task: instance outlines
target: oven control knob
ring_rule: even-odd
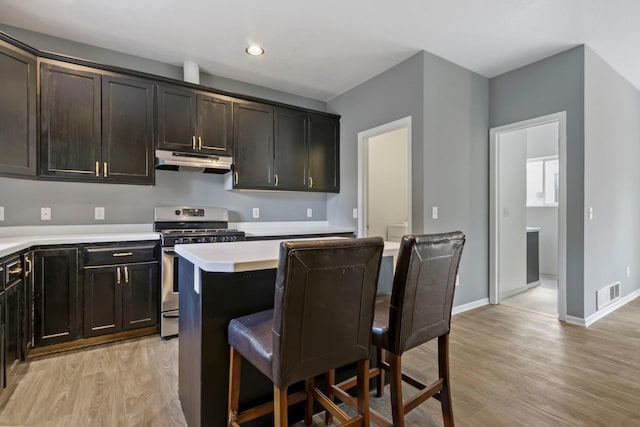
[[[181,215],[181,211],[179,210],[175,210],[175,212],[174,212],[176,216],[177,216]]]
[[[236,237],[234,236],[230,236],[229,240],[232,241],[236,241]]]
[[[207,240],[203,237],[199,238],[197,240],[198,243],[205,243],[206,241]]]
[[[175,242],[177,244],[182,244],[184,240],[182,239],[184,238],[177,238]]]
[[[215,237],[211,236],[213,237],[209,237],[208,240],[211,244],[212,243],[216,241]]]
[[[193,243],[193,239],[191,238],[187,238],[183,240],[185,241],[183,242],[188,243]]]

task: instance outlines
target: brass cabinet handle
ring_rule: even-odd
[[[202,149],[202,137],[198,137],[198,146],[199,146],[198,150],[201,151]]]
[[[238,182],[238,172],[236,172],[238,171],[234,172],[234,181],[237,186]]]
[[[105,162],[103,164],[103,177],[108,177],[108,164],[109,163]]]
[[[311,176],[309,176],[309,184],[310,182],[309,188],[313,188],[313,180]]]
[[[195,152],[196,148],[196,137],[194,136],[192,136],[192,148]]]
[[[113,253],[112,256],[115,257],[121,257],[132,256],[133,254],[133,252],[121,252],[117,253]]]
[[[128,267],[126,266],[124,266],[124,273],[125,279],[125,283],[129,283],[129,278]]]
[[[116,283],[119,285],[121,284],[121,272],[120,267],[117,267],[116,273],[117,273]]]
[[[32,264],[31,260],[27,257],[25,257],[25,263],[27,267],[26,271],[25,272],[25,277],[28,277],[29,275],[32,271]]]
[[[101,162],[97,161],[96,160],[95,167],[95,176],[98,177],[100,176],[100,173],[99,168],[100,170],[99,163]]]
[[[10,275],[17,274],[21,274],[23,270],[21,266],[18,266],[8,270]]]
[[[279,181],[278,176],[276,173],[275,178],[275,185],[277,188]]]

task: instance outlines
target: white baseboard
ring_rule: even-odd
[[[489,304],[489,298],[485,298],[483,299],[464,304],[452,307],[452,315],[454,315],[462,313],[479,307],[484,306]]]
[[[640,296],[640,289],[639,289],[611,304],[584,319],[578,317],[570,316],[566,316],[565,322],[581,326],[588,327],[606,316],[627,304]]]

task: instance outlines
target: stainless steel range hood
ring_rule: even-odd
[[[167,170],[173,170],[199,172],[223,174],[231,170],[232,161],[232,157],[214,156],[199,154],[193,154],[160,150],[156,150],[156,169]]]

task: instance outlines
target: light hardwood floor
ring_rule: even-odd
[[[453,405],[457,427],[547,426],[640,426],[640,298],[636,300],[587,329],[562,323],[551,317],[503,306],[487,306],[454,317],[450,341]],[[19,366],[17,384],[0,395],[0,426],[185,426],[177,395],[177,340],[162,341],[157,335],[34,360]],[[436,364],[435,345],[429,343],[406,353],[403,357],[405,368],[410,374],[425,381],[433,379]],[[407,416],[407,426],[442,426],[438,401],[432,400]],[[382,399],[371,398],[372,405],[389,416],[388,391]]]

